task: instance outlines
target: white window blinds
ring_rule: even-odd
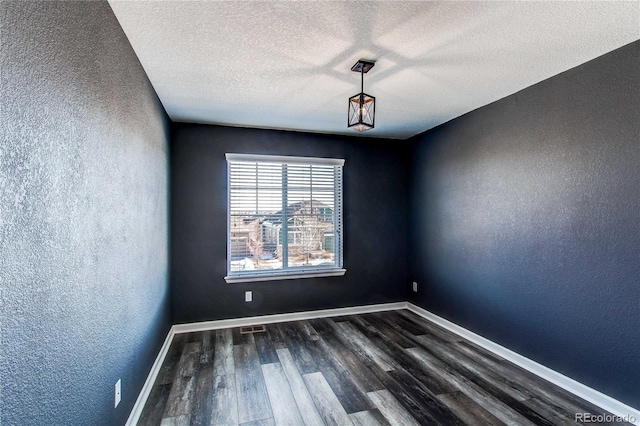
[[[227,154],[228,172],[228,202],[227,281],[246,281],[343,274],[342,263],[342,171],[344,160],[318,158]]]

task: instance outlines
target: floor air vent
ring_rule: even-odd
[[[240,333],[243,334],[258,333],[267,331],[264,325],[257,325],[255,326],[251,326],[241,327],[240,329]]]

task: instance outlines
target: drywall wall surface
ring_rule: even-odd
[[[640,42],[635,42],[416,137],[412,182],[411,244],[413,279],[420,283],[420,291],[409,299],[423,307],[538,362],[632,406],[640,407],[640,212]]]
[[[1,82],[0,207],[1,392],[1,424],[6,425],[113,425],[124,424],[170,326],[168,275],[168,119],[107,2],[41,2],[3,1],[0,5],[2,31]],[[122,378],[122,403],[114,409],[114,384]]]
[[[402,301],[406,300],[407,278],[407,166],[403,142],[375,139],[350,138],[316,134],[177,123],[173,125],[171,149],[171,261],[172,311],[174,322],[179,323]],[[343,174],[344,196],[344,266],[347,271],[344,276],[244,283],[226,283],[227,182],[225,153],[244,153],[339,158],[345,159]],[[253,291],[253,302],[244,302],[244,293],[247,289]]]

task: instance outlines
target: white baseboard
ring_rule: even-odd
[[[313,319],[366,313],[392,310],[407,309],[407,302],[392,303],[341,308],[280,314],[221,320],[174,325],[175,333],[181,333],[247,326]]]
[[[139,395],[127,421],[125,426],[133,426],[137,424],[143,409],[175,334],[265,324],[304,320],[403,309],[407,309],[434,323],[467,339],[538,376],[582,398],[615,415],[623,417],[627,416],[636,418],[633,424],[640,426],[640,411],[544,366],[504,347],[409,302],[391,303],[311,311],[202,322],[197,323],[173,325],[170,330]]]
[[[175,326],[172,326],[169,331],[144,384],[125,425],[128,426],[133,426],[137,424],[155,381],[161,368],[172,341],[175,334],[174,329]]]
[[[596,390],[574,380],[506,348],[496,343],[432,313],[411,303],[407,303],[407,309],[436,324],[484,348],[532,373],[609,412],[620,417],[636,418],[633,424],[640,425],[640,411]]]

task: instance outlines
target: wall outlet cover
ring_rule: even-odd
[[[412,288],[414,292],[417,292],[417,286],[418,286],[417,282],[413,282],[412,284]]]
[[[252,300],[252,291],[246,291],[245,294],[245,302],[251,302]]]
[[[115,403],[114,408],[117,407],[121,400],[121,379],[118,379],[118,380],[115,385]]]

